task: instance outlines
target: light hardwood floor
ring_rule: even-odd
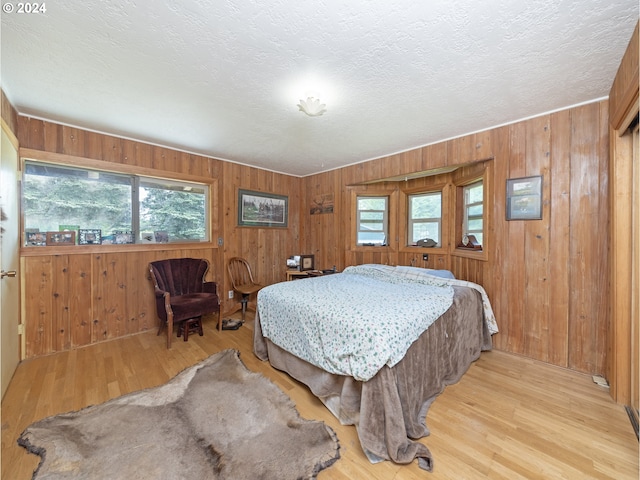
[[[216,332],[212,318],[206,320],[204,337],[192,335],[187,343],[177,339],[167,351],[165,337],[156,335],[154,331],[36,359],[21,362],[2,402],[2,480],[30,479],[39,459],[17,445],[16,439],[29,424],[44,417],[96,404],[129,392],[162,384],[187,367],[218,351],[229,348],[238,349],[246,366],[267,376],[292,398],[303,417],[325,421],[337,432],[341,446],[341,459],[319,475],[318,479],[385,479],[408,480],[420,478],[443,479],[638,479],[638,444],[623,406],[614,404],[605,389],[594,384],[591,377],[498,351],[485,352],[456,385],[449,386],[435,401],[426,417],[432,435],[421,440],[434,455],[434,471],[430,474],[419,469],[416,462],[402,466],[387,462],[371,465],[360,450],[355,427],[341,426],[322,404],[302,385],[253,356],[251,322],[236,331]]]

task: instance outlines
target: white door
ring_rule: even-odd
[[[19,220],[18,197],[18,160],[17,142],[12,133],[6,131],[4,122],[2,128],[0,162],[0,226],[2,230],[0,234],[0,352],[1,378],[1,394],[4,395],[19,361],[20,357],[20,340],[18,332],[19,318],[19,237]]]

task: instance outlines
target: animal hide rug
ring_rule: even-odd
[[[182,372],[165,385],[129,394],[77,412],[53,416],[32,424],[20,436],[17,443],[41,457],[41,463],[32,477],[37,480],[78,478],[143,479],[314,479],[319,471],[333,464],[339,457],[339,444],[334,431],[322,422],[302,419],[291,401],[279,388],[264,377],[246,369],[236,350],[225,350]]]

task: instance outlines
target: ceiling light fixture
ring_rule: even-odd
[[[299,110],[312,117],[316,116],[320,116],[327,111],[326,109],[326,105],[320,102],[320,100],[315,98],[316,97],[309,96],[306,100],[300,99],[298,106]]]

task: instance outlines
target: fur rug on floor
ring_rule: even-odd
[[[236,350],[225,350],[182,372],[165,385],[129,394],[76,412],[50,417],[32,424],[20,436],[18,443],[29,451],[41,457],[41,463],[33,475],[34,479],[65,478],[160,479],[314,479],[319,471],[333,464],[339,457],[339,444],[334,431],[322,422],[301,419],[291,400],[276,386],[262,375],[250,371],[243,365]]]

